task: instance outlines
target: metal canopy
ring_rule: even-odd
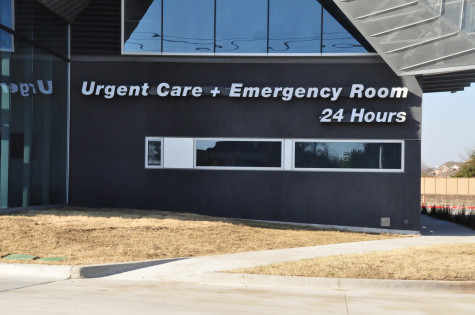
[[[69,23],[72,24],[78,15],[90,4],[92,0],[35,0],[40,3],[56,14],[61,17]]]
[[[475,14],[475,0],[322,0],[322,2],[333,2],[358,30],[385,61],[399,76],[412,75],[424,75],[424,91],[457,91],[475,81]],[[443,87],[433,87],[438,84],[445,80]],[[447,74],[455,74],[448,78]],[[450,81],[456,77],[458,81]]]

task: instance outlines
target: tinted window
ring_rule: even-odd
[[[162,164],[162,158],[161,154],[162,150],[162,141],[160,140],[149,140],[147,143],[148,146],[147,151],[148,156],[147,159],[147,165],[150,166],[161,166]]]
[[[296,142],[295,147],[295,168],[332,168],[375,169],[402,169],[401,158],[402,147],[401,143],[374,143],[352,142]]]
[[[322,9],[320,4],[314,0],[295,0],[291,1],[285,0],[270,0],[269,17],[269,53],[321,53],[321,19]]]
[[[347,30],[325,10],[323,10],[323,32],[322,53],[360,53],[367,52],[366,50]]]
[[[216,53],[267,53],[267,10],[268,12],[267,0],[216,0]]]
[[[124,13],[124,38],[125,42],[124,47],[124,52],[161,52],[161,29],[162,25],[161,21],[162,9],[162,1],[158,0],[145,2],[141,1],[125,0],[124,4],[126,9]]]
[[[164,12],[163,19],[163,52],[214,53],[214,0],[164,0],[163,7]]]
[[[224,140],[220,141],[212,140],[196,140],[196,166],[219,167],[273,167],[280,168],[282,164],[282,143],[279,141],[240,141]]]

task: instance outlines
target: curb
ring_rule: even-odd
[[[72,266],[54,265],[42,265],[24,264],[20,264],[0,263],[0,276],[30,277],[33,278],[49,278],[58,280],[62,280],[70,278],[70,272]]]
[[[72,266],[70,273],[70,278],[75,279],[98,278],[134,270],[172,262],[182,258],[174,258],[172,259],[152,260],[148,261],[132,262],[109,264],[94,265],[82,266]]]
[[[219,272],[206,272],[203,276],[201,283],[206,284],[240,285],[243,286],[277,286],[291,288],[305,288],[320,289],[343,290],[363,290],[414,291],[451,292],[456,293],[475,293],[475,281],[447,281],[425,280],[397,280],[375,279],[362,279],[328,278],[307,277],[289,276],[259,275],[251,274],[242,274]]]
[[[406,230],[378,228],[363,227],[351,226],[333,225],[321,224],[308,223],[286,222],[266,220],[257,220],[234,218],[229,219],[247,222],[256,222],[269,223],[279,225],[287,225],[305,227],[311,227],[327,231],[336,231],[349,232],[368,233],[391,234],[414,235],[421,236],[420,230]]]
[[[0,263],[0,276],[30,277],[35,278],[49,278],[57,280],[74,279],[98,278],[134,270],[162,264],[182,259],[183,258],[175,258],[173,259],[168,259],[121,263],[94,265],[79,266],[63,265],[47,265],[25,264],[16,264]]]

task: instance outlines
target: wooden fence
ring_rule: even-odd
[[[421,194],[424,195],[471,195],[475,196],[475,178],[458,178],[426,177],[421,177]]]

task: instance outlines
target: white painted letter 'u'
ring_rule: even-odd
[[[91,81],[90,85],[90,89],[88,91],[87,88],[88,82],[86,81],[83,82],[82,90],[82,94],[85,95],[92,95],[94,93],[95,81]]]

